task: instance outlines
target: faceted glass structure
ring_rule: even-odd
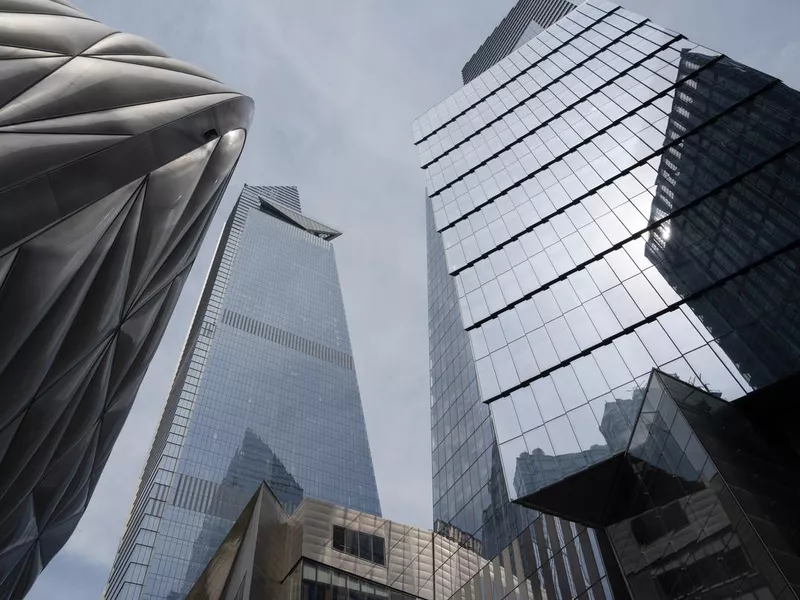
[[[799,598],[800,592],[800,520],[796,508],[800,500],[800,467],[794,454],[783,451],[762,436],[739,409],[712,394],[655,370],[648,386],[623,467],[628,471],[625,478],[619,478],[616,493],[597,500],[623,519],[607,527],[621,565],[635,598]]]
[[[447,514],[474,528],[480,511],[468,506],[482,479],[459,479],[473,461],[469,411],[447,412],[474,368],[479,387],[470,393],[489,405],[493,422],[479,437],[485,445],[495,435],[509,496],[518,503],[594,527],[606,528],[610,518],[592,497],[612,493],[614,477],[626,455],[651,371],[656,368],[725,401],[748,402],[748,411],[768,423],[751,396],[800,371],[799,297],[800,203],[798,199],[800,95],[776,79],[705,48],[613,4],[591,1],[581,6],[417,120],[413,129],[425,171],[432,223],[429,238],[438,238],[444,250],[436,264],[452,281],[457,308],[448,323],[431,311],[434,443],[434,499]],[[437,349],[438,339],[459,339],[465,330],[471,341]],[[448,286],[440,277],[430,293]],[[779,435],[797,435],[772,424]],[[488,492],[476,506],[487,506]]]
[[[289,513],[305,497],[317,498],[378,516],[380,508],[332,244],[339,232],[302,214],[297,188],[245,186],[224,229],[152,448],[105,593],[107,600],[184,598],[261,482],[266,481]]]
[[[244,145],[254,103],[194,67],[170,58],[148,41],[105,27],[61,0],[0,2],[0,330],[0,531],[0,598],[22,598],[42,569],[67,540],[81,518],[167,324],[182,287]]]
[[[578,0],[519,0],[465,65],[462,70],[463,84],[469,83],[509,54],[530,40],[576,7]]]

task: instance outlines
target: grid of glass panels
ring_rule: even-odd
[[[511,498],[528,495],[553,477],[529,477],[531,465],[548,465],[562,476],[611,456],[616,442],[631,427],[629,410],[609,413],[608,407],[641,402],[641,387],[654,366],[731,400],[796,371],[800,365],[800,333],[798,329],[798,281],[800,95],[775,79],[704,48],[610,3],[591,1],[580,7],[499,64],[502,77],[488,72],[421,117],[415,124],[415,138],[426,175],[435,224],[445,249],[446,268],[456,284],[462,326],[469,333],[481,399],[490,405]]]
[[[579,0],[518,0],[507,15],[493,31],[462,69],[462,79],[465,85],[486,70],[495,66],[498,61],[530,40],[574,8]]]
[[[145,473],[112,573],[106,597],[122,600],[163,600],[187,593],[262,480],[266,480],[289,511],[304,495],[379,516],[380,508],[332,244],[261,209],[260,196],[285,205],[287,211],[299,205],[298,192],[275,194],[275,188],[245,186],[223,236],[148,463],[159,466]]]
[[[527,597],[570,598],[587,597],[603,600],[614,597],[607,579],[596,533],[579,525],[533,511],[511,503],[504,483],[498,446],[487,405],[481,401],[470,343],[461,319],[455,282],[447,271],[441,237],[436,230],[428,202],[428,254],[433,470],[433,491],[435,530],[444,537],[457,542],[460,546],[443,546],[437,558],[435,579],[449,598],[478,599],[525,593]],[[486,561],[464,561],[463,550],[483,557]],[[467,581],[462,587],[453,586],[454,581]]]
[[[726,588],[736,590],[736,596],[771,599],[797,597],[798,567],[796,535],[797,470],[788,457],[764,440],[735,406],[662,373],[654,372],[646,392],[627,459],[635,473],[634,483],[616,503],[629,518],[609,527],[609,534],[623,570],[638,598],[707,598]]]

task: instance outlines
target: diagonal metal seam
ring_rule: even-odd
[[[63,454],[65,455],[84,441],[86,437],[93,437],[97,431],[97,440],[91,450],[96,453],[100,440],[99,422],[94,422],[84,433],[80,438],[63,450]],[[39,521],[40,527],[38,539],[43,536],[54,519],[68,489],[69,485],[63,487],[61,496],[52,511],[49,517],[43,521]],[[49,466],[40,478],[40,482],[44,480],[55,468],[61,466],[60,460],[50,461]],[[85,465],[86,454],[84,453],[78,466],[78,470]],[[90,497],[87,497],[86,501],[77,512],[82,512],[86,509]],[[86,485],[91,485],[91,474],[86,480]],[[94,469],[94,460],[91,465],[90,472]],[[74,473],[72,478],[70,478],[69,484],[73,483]],[[69,499],[74,501],[74,493]],[[87,446],[86,452],[91,449]],[[36,493],[34,489],[32,493]]]
[[[682,143],[689,137],[701,132],[704,128],[730,114],[740,107],[757,98],[759,95],[777,85],[778,81],[774,81],[767,84],[759,90],[739,101],[718,114],[713,116],[665,144],[642,159],[594,187],[558,209],[542,218],[518,233],[510,237],[490,250],[469,261],[462,266],[451,271],[450,275],[455,276],[493,254],[499,250],[519,239],[539,226],[566,212],[570,208],[579,204],[587,198],[595,194],[600,190],[610,185],[615,181],[626,176],[638,168],[645,165],[652,159],[664,154],[667,150]]]
[[[111,334],[102,340],[100,344],[94,346],[91,351],[84,356],[88,356],[99,348],[104,345],[111,346],[111,337],[116,334],[116,331]],[[31,497],[31,492],[20,499],[19,502],[9,509],[8,513],[11,514]],[[105,351],[100,351],[97,358],[87,366],[87,372],[96,366],[103,356]],[[39,483],[54,467],[53,462],[51,459],[48,463],[48,467],[43,474],[37,480]],[[28,413],[32,405],[32,403],[26,408],[15,415],[11,422],[20,416]],[[80,363],[76,363],[70,370],[66,372],[64,376],[66,376],[78,367]],[[63,377],[47,388],[47,392],[63,379]],[[72,444],[70,447],[74,447]]]
[[[238,93],[231,91],[219,91],[217,92],[209,92],[185,96],[181,96],[152,101],[145,101],[96,110],[88,110],[81,112],[75,112],[68,115],[64,115],[57,117],[42,117],[0,126],[1,127],[10,127],[48,121],[52,121],[67,118],[98,114],[123,109],[158,104],[163,102],[167,102],[198,98],[217,95],[227,97],[219,102],[221,103],[239,97]],[[141,135],[164,126],[166,124],[147,130],[133,134],[99,134],[102,135],[117,135],[130,137],[137,135]],[[208,109],[209,107],[181,116],[181,119],[198,113]],[[51,133],[49,132],[25,132],[28,133]],[[68,135],[82,135],[69,132]],[[184,74],[180,71],[172,71],[177,73]],[[55,133],[52,135],[57,135],[60,133]]]
[[[178,243],[184,237],[191,226],[204,211],[200,210],[192,222],[187,224],[178,241],[171,238],[165,239],[165,244],[157,253],[154,263],[146,270],[151,273],[151,277],[142,281],[138,290],[132,290],[132,295],[130,303],[130,310],[133,311],[134,307],[140,307],[147,302],[141,302],[142,296],[148,284],[156,275]],[[197,149],[199,149],[213,143],[214,147],[210,151],[202,168],[199,172],[191,191],[187,193],[189,197],[180,216],[183,217],[186,213],[186,208],[191,202],[199,184],[207,170],[208,166],[217,150],[221,137],[217,137]],[[139,236],[141,229],[141,215],[134,248],[138,248]],[[147,200],[148,189],[144,189],[142,203],[144,212],[144,204]],[[209,196],[213,197],[219,189],[218,185]],[[148,182],[152,173],[145,178]],[[167,252],[167,247],[172,246]]]
[[[28,50],[45,53],[41,56],[11,56],[3,58],[0,58],[0,65],[5,61],[22,60],[44,58],[60,58],[58,57],[66,58],[70,56],[70,55],[55,52],[15,46],[10,46],[6,44],[0,44],[0,47],[13,48],[17,48],[23,50]]]
[[[523,106],[529,101],[535,98],[544,91],[546,91],[555,84],[560,82],[566,77],[590,61],[598,57],[601,53],[611,49],[620,42],[624,43],[624,39],[631,35],[649,23],[649,20],[645,20],[626,31],[623,31],[621,35],[611,40],[605,45],[598,48],[598,50],[587,56],[580,62],[575,64],[571,67],[524,99],[519,101],[513,106],[458,142],[442,154],[424,164],[421,168],[424,170],[448,155],[461,146],[502,120],[507,116],[511,114],[517,109]],[[638,66],[650,59],[646,56],[632,66]],[[685,39],[683,35],[678,35],[673,39],[671,43]],[[541,125],[536,128],[541,128]]]
[[[496,194],[477,206],[471,209],[437,231],[441,233],[452,228],[487,206],[513,189],[520,186],[525,182],[534,178],[538,174],[560,161],[570,154],[608,132],[612,128],[620,124],[626,119],[637,114],[642,109],[653,104],[699,73],[704,71],[714,64],[723,59],[726,55],[720,55],[696,71],[676,82],[675,86],[666,89],[647,101],[639,105],[636,109],[625,114],[571,148],[552,160]],[[773,85],[780,84],[780,80],[774,78],[759,89],[720,113],[725,114],[745,101],[753,98]],[[653,154],[658,154],[661,150],[656,150]]]
[[[138,243],[140,227],[141,227],[141,209],[138,216],[138,222],[136,225],[136,230],[130,250],[132,252],[129,263],[127,267],[125,287],[123,300],[119,305],[118,320],[120,324],[125,322],[130,317],[126,316],[124,298],[127,297],[128,287],[130,284],[130,274],[136,247]],[[129,199],[131,205],[126,216],[126,220],[131,217],[131,212],[134,208],[134,206],[140,197],[143,204],[149,182],[150,173],[145,175],[132,193]]]
[[[58,54],[68,59],[64,63],[57,68],[40,79],[32,83],[17,94],[5,102],[0,108],[0,111],[4,107],[18,99],[18,98],[44,81],[54,73],[63,68],[78,56],[79,56],[94,45],[120,32],[113,32],[93,42],[78,54],[69,55],[67,54]],[[31,48],[19,46],[13,46],[23,49],[39,51],[43,51],[41,49]],[[48,57],[52,59],[57,57]]]
[[[19,255],[18,251],[19,247],[15,247],[0,255],[0,259],[9,254],[14,253],[15,254],[7,268],[6,273],[2,280],[0,280],[0,294],[2,294],[4,284],[7,280],[9,275],[13,269]]]
[[[92,221],[93,227],[87,234],[90,239],[95,236],[94,243],[83,240],[80,245],[71,255],[73,261],[85,252],[79,262],[74,264],[74,271],[68,279],[58,278],[50,291],[44,298],[44,302],[35,313],[34,319],[15,332],[18,336],[13,353],[5,360],[0,362],[0,373],[5,373],[18,357],[18,352],[22,351],[30,342],[30,338],[36,336],[42,326],[53,313],[63,310],[66,303],[67,315],[74,309],[73,320],[81,306],[70,309],[69,304],[87,293],[96,276],[96,272],[100,267],[104,259],[92,264],[90,258],[101,242],[120,221],[120,216],[126,211],[126,203],[108,203],[108,213],[99,221]],[[56,343],[60,349],[68,333],[64,331],[50,338],[49,343]],[[83,293],[77,293],[69,288],[77,281],[77,286],[87,285]],[[51,369],[56,359],[55,354],[46,368],[46,373]],[[107,257],[108,247],[103,252]],[[35,391],[31,398],[37,398]],[[94,271],[94,275],[89,275]],[[91,279],[87,280],[88,275]]]
[[[477,100],[472,104],[428,134],[418,140],[413,144],[418,145],[430,138],[480,104],[488,100],[489,98],[515,81],[532,69],[551,57],[575,40],[581,37],[596,26],[621,10],[621,6],[617,6],[599,18],[595,19],[590,25],[584,27],[577,33],[573,35],[523,70],[513,76],[499,87]],[[568,13],[564,18],[569,20],[579,26],[581,25],[573,20]],[[601,10],[591,4],[587,2],[587,4],[596,10]],[[583,15],[591,19],[588,15]]]
[[[144,306],[148,303],[163,290],[164,286],[154,289],[149,295],[145,296],[144,293],[146,289],[146,285],[145,287],[138,296],[137,298],[131,301],[127,313],[122,305],[123,314],[126,314],[125,320],[129,319],[134,314],[140,310]],[[209,209],[201,210],[191,224],[196,224],[197,220],[201,218],[203,214],[206,210],[212,215],[215,213],[221,202],[223,194],[220,194],[220,189],[224,189],[227,187],[230,177],[226,177],[215,189],[210,196],[217,196],[217,200],[212,209]],[[190,269],[196,259],[196,255],[185,268],[180,270],[176,276],[170,281],[173,281],[183,273],[187,268]],[[206,228],[210,226],[210,218],[205,226]],[[137,244],[138,240],[139,227],[137,230]],[[164,261],[161,261],[161,265],[158,267],[163,266]],[[216,153],[216,147],[214,151]],[[157,274],[157,269],[155,274]]]
[[[7,247],[7,252],[2,253],[4,257],[6,253],[18,250],[28,242],[42,234],[58,226],[66,220],[90,208],[95,202],[103,200],[107,195],[73,212],[63,216],[56,221],[54,221],[45,227],[30,235]]]
[[[527,387],[536,380],[541,379],[581,358],[588,356],[594,351],[602,347],[609,345],[615,340],[632,333],[641,326],[654,322],[660,317],[676,310],[687,303],[700,298],[710,291],[721,287],[733,279],[746,275],[751,271],[780,257],[800,247],[800,240],[796,240],[727,275],[719,280],[668,305],[664,308],[613,335],[608,337],[551,367],[541,371],[536,375],[483,401],[484,404],[489,404],[522,388]],[[783,307],[792,301],[786,301],[781,303]],[[703,344],[708,345],[709,341]]]
[[[0,8],[0,14],[8,13],[9,14],[23,14],[39,16],[54,17],[68,19],[66,18],[88,21],[103,25],[98,21],[88,16],[79,9],[56,2],[58,4],[67,8],[78,11],[82,15],[69,15],[57,13],[45,12],[36,12],[25,10],[14,10],[8,7]]]
[[[83,58],[113,62],[153,69],[157,69],[169,72],[193,77],[221,85],[225,85],[218,80],[212,78],[210,75],[206,77],[195,73],[169,68],[165,66],[145,64],[122,60],[117,57],[146,58],[153,58],[168,59],[168,57],[163,57],[150,55],[117,54],[113,55],[104,55],[82,54]],[[219,93],[234,93],[232,91],[228,92],[216,92]],[[179,62],[183,62],[176,59],[170,59]]]
[[[148,136],[159,130],[174,127],[183,120],[191,118],[206,112],[213,111],[228,104],[241,103],[243,98],[249,100],[247,97],[235,95],[213,105],[202,108],[182,116],[178,119],[170,121],[152,129],[133,135],[131,135],[117,144],[113,144],[101,150],[91,153],[73,161],[64,164],[52,170],[45,173],[53,173],[63,169],[69,168],[80,162],[94,157],[98,155],[116,148],[140,136]],[[7,188],[0,189],[0,198],[5,193],[17,187],[25,185],[43,175],[39,175],[19,182]],[[37,231],[22,239],[7,248],[11,248],[16,247],[28,241],[40,233]],[[78,211],[74,211],[64,215],[47,227],[49,227],[62,221]],[[95,199],[90,204],[100,200],[108,194]],[[170,162],[186,154],[170,158]],[[243,130],[242,126],[232,130],[230,131]],[[149,174],[149,171],[141,176],[143,177]],[[121,185],[117,188],[122,187],[130,182]],[[115,189],[107,193],[114,193]],[[79,209],[83,210],[86,206]]]
[[[432,193],[430,197],[438,196],[444,191],[450,188],[493,160],[565,115],[587,100],[591,104],[590,98],[604,90],[661,52],[668,49],[672,44],[685,38],[679,36],[666,43],[606,81],[601,87],[591,91],[524,134],[509,145],[504,147]],[[639,103],[635,109],[625,113],[579,143],[544,165],[540,165],[537,169],[472,209],[441,229],[440,231],[451,227],[521,184],[576,150],[620,123],[625,119],[631,116],[665,96],[689,79],[702,72],[723,58],[725,55],[719,55],[687,76],[677,81],[648,100]],[[621,109],[614,99],[610,100]]]
[[[115,335],[124,320],[119,323],[120,325],[111,329],[100,341],[78,357],[73,360],[71,365],[67,367],[62,376],[57,379],[47,386],[42,386],[37,389],[31,397],[27,406],[16,413],[9,418],[8,423],[12,422],[22,414],[27,412],[34,403],[42,396],[47,393],[66,376],[74,370],[86,357],[90,355],[110,337]],[[128,215],[130,207],[123,207],[112,221],[108,228],[110,229],[114,226],[114,222],[120,219],[125,220]],[[65,284],[65,289],[72,280]],[[58,302],[58,297],[54,302],[54,304]],[[100,265],[105,261],[105,256]],[[130,203],[130,198],[126,203]],[[1,431],[6,427],[1,427]]]
[[[759,171],[778,159],[788,154],[800,146],[800,142],[795,142],[769,158],[765,159],[749,168],[728,181],[721,184],[694,199],[661,218],[648,222],[647,226],[601,252],[593,255],[591,259],[585,261],[523,296],[500,309],[464,328],[466,332],[471,331],[528,300],[538,293],[547,290],[555,284],[566,279],[571,275],[584,269],[589,265],[598,261],[607,255],[621,248],[626,244],[657,228],[665,222],[672,219],[697,206],[710,197],[738,184],[746,177]]]
[[[74,361],[72,366],[67,369],[62,376],[53,382],[48,386],[40,388],[32,398],[32,400],[27,407],[19,411],[9,419],[9,424],[21,415],[28,412],[33,403],[60,383],[62,379],[74,371],[80,365],[81,361],[94,352],[100,347],[109,343],[112,338],[116,338],[119,334],[122,328],[138,311],[129,315],[110,331],[96,344]],[[192,263],[178,273],[176,277],[168,281],[143,304],[140,308],[141,309],[166,288],[170,286],[183,274],[192,267]],[[104,410],[103,414],[108,411]]]
[[[122,328],[131,321],[133,317],[146,308],[150,303],[159,301],[163,302],[166,301],[166,296],[169,292],[169,288],[173,286],[175,282],[187,273],[194,264],[194,260],[183,269],[177,273],[175,277],[167,281],[154,292],[146,301],[139,305],[137,309],[129,314],[114,331],[121,331]],[[124,376],[117,384],[117,388],[110,390],[109,397],[115,396],[123,382]],[[135,362],[141,350],[141,347],[137,349],[136,353],[130,356],[131,364]],[[147,333],[148,337],[152,331],[152,325]],[[153,323],[158,319],[158,315],[153,317]],[[130,365],[127,372],[130,373]],[[109,411],[105,409],[104,414]]]
[[[78,132],[62,132],[40,131],[6,131],[4,127],[14,127],[27,124],[27,122],[23,122],[5,126],[0,125],[0,136],[6,135],[35,136],[41,136],[45,135],[52,136],[58,136],[67,135],[75,137],[106,137],[110,138],[117,137],[124,139],[138,134],[112,133],[100,133]]]

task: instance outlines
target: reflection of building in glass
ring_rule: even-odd
[[[463,83],[467,84],[489,69],[512,52],[519,48],[576,7],[578,0],[519,0],[465,65],[462,70]]]
[[[598,529],[593,544],[607,558],[608,525],[625,520],[622,503],[587,502],[588,498],[615,498],[636,487],[636,472],[626,468],[651,371],[674,375],[720,401],[737,401],[764,428],[796,442],[797,436],[748,399],[800,371],[800,194],[797,177],[800,154],[800,105],[797,94],[772,77],[739,64],[624,9],[589,0],[419,118],[413,130],[427,182],[435,515],[471,533],[487,530],[472,504],[489,501],[489,452],[483,466],[480,455],[490,445],[498,445],[509,496],[521,505],[566,519]],[[559,587],[562,597],[577,597],[596,581],[605,581],[604,593],[626,596],[613,557],[595,581],[589,576],[576,588]],[[645,484],[660,489],[675,478],[669,469],[653,467]],[[548,514],[508,511],[519,516],[513,526],[548,522]],[[680,456],[681,445],[663,439],[664,456]],[[486,409],[471,407],[481,401],[489,405],[492,425],[482,430]],[[649,517],[641,517],[634,528],[644,540]],[[697,485],[683,485],[684,495],[702,492]],[[676,597],[635,592],[636,598]]]
[[[763,257],[762,247],[774,253],[797,242],[797,227],[785,203],[796,201],[799,164],[792,153],[783,159],[767,154],[785,147],[785,129],[800,106],[800,93],[778,82],[762,92],[730,127],[744,138],[739,151],[753,154],[769,163],[748,174],[732,153],[730,145],[713,145],[701,136],[693,136],[662,154],[650,216],[651,223],[694,202],[690,218],[676,218],[652,230],[644,252],[679,296],[685,297],[730,275],[733,268]],[[791,294],[796,281],[782,277],[780,266],[767,262],[761,277],[743,280],[734,289],[716,288],[689,305],[734,364],[751,387],[759,388],[796,369],[796,353],[800,347],[800,329],[786,326],[795,316],[776,313],[757,318],[764,307]],[[674,99],[666,136],[675,137],[717,114],[717,104],[707,88],[742,75],[761,77],[764,75],[724,57],[713,68],[714,79],[699,80],[697,86],[684,86]],[[683,76],[712,57],[686,52],[682,56],[679,73]],[[698,203],[698,198],[743,173],[742,180]],[[713,93],[737,100],[738,89],[718,86]],[[736,328],[736,335],[727,335]]]
[[[369,513],[381,514],[331,240],[340,233],[301,214],[297,188],[245,186],[224,230],[130,516],[106,590],[106,599],[166,598],[171,593],[185,594],[261,481],[265,480],[289,509],[303,494]]]
[[[205,568],[209,559],[230,530],[232,524],[238,517],[242,506],[246,505],[262,481],[269,481],[272,493],[287,513],[291,514],[303,500],[303,491],[275,453],[249,427],[244,433],[240,446],[231,460],[226,474],[221,483],[215,490],[208,507],[201,510],[205,515],[201,531],[194,543],[185,581],[194,583]],[[175,490],[175,505],[187,509],[192,499],[189,489],[195,480],[191,476],[179,475]]]
[[[639,411],[643,397],[643,392],[642,388],[635,388],[630,399],[617,399],[605,403],[599,425],[599,429],[611,451],[615,452],[622,448],[626,447],[630,439],[631,432]]]
[[[574,473],[586,468],[587,464],[593,464],[610,457],[608,446],[594,445],[586,451],[555,455],[548,454],[542,448],[533,448],[530,452],[526,452],[517,457],[515,477],[513,483],[514,489],[519,493],[525,493],[525,490],[542,488],[552,483],[563,479]]]
[[[44,568],[67,541],[81,519],[166,328],[185,281],[242,150],[254,104],[190,64],[170,58],[148,40],[117,31],[94,20],[69,3],[56,0],[17,0],[0,5],[0,374],[0,598],[22,598]]]
[[[796,509],[800,496],[796,483],[800,473],[796,454],[785,453],[757,432],[737,406],[659,372],[654,372],[626,460],[629,471],[635,474],[613,498],[597,498],[601,502],[615,502],[626,518],[610,523],[607,529],[635,598],[731,598],[735,597],[798,598],[800,580],[793,566],[800,558],[800,543],[796,535],[800,522]],[[793,392],[796,381],[786,388],[766,388],[759,399],[769,405],[777,395]]]
[[[461,530],[457,527],[449,523],[439,520],[434,521],[434,532],[456,542],[461,546],[470,550],[481,556],[483,555],[483,548],[481,540]]]
[[[505,582],[509,589],[520,586],[528,590],[532,599],[541,593],[553,598],[568,585],[580,590],[608,587],[599,548],[592,532],[579,526],[510,503],[503,475],[501,459],[488,408],[481,400],[468,336],[463,330],[456,287],[446,270],[445,254],[429,213],[428,224],[429,307],[432,375],[432,420],[434,515],[437,533],[443,525],[446,537],[477,553],[488,562],[483,569],[470,571],[477,565],[470,562],[463,564],[459,553],[445,548],[436,567],[436,577],[445,587],[437,593],[437,598],[448,598],[460,588],[455,582],[450,582],[451,573],[467,573],[471,578],[470,589],[481,590],[487,578]],[[518,567],[495,561],[506,553],[517,557],[526,576],[506,576],[505,569]],[[583,575],[576,575],[572,568],[578,564],[587,565],[589,570]]]

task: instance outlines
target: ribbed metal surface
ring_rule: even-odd
[[[146,40],[105,27],[62,0],[0,0],[0,329],[0,516],[0,598],[22,598],[43,568],[63,546],[81,518],[159,342],[243,146],[253,101],[233,92],[195,67],[170,58]]]

